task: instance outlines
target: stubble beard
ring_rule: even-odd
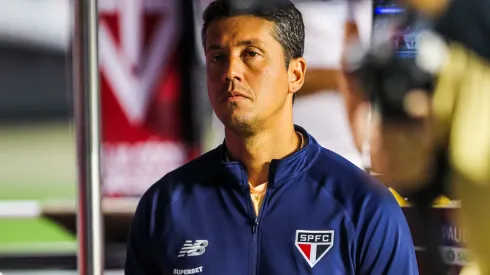
[[[257,118],[253,115],[249,115],[241,113],[236,114],[232,114],[229,118],[230,119],[223,124],[234,133],[239,136],[245,138],[251,137],[256,135],[260,128],[260,124]],[[234,102],[231,102],[231,113],[239,108],[238,103]]]

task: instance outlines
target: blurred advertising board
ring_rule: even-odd
[[[441,223],[438,229],[441,235],[442,244],[439,248],[443,262],[450,266],[451,274],[459,274],[463,267],[469,265],[471,261],[471,257],[467,248],[468,242],[468,232],[457,222],[459,215],[460,201],[452,201],[448,205],[436,206],[432,208],[432,215]],[[416,251],[420,275],[429,275],[427,268],[431,264],[427,259],[426,250],[424,246],[424,241],[426,227],[421,223],[425,222],[418,219],[417,213],[413,207],[401,207],[404,213],[410,228]]]
[[[99,0],[99,59],[101,75],[102,156],[102,189],[104,197],[140,196],[154,183],[167,173],[188,161],[196,151],[184,136],[185,118],[183,100],[183,63],[181,59],[183,28],[181,11],[183,2],[176,0]]]

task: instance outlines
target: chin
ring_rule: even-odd
[[[254,135],[257,131],[257,127],[258,125],[256,120],[249,116],[235,113],[220,119],[225,126],[225,127],[229,129],[238,135],[246,137],[246,136],[250,136]]]

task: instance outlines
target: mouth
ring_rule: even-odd
[[[222,97],[222,101],[227,101],[229,102],[240,101],[245,99],[249,99],[249,97],[242,93],[235,91],[230,91],[232,92],[227,92],[223,98]]]

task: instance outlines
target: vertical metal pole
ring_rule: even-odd
[[[101,275],[103,271],[104,248],[103,243],[103,226],[101,208],[100,163],[100,102],[98,56],[98,13],[97,0],[76,0],[74,8],[73,66],[75,123],[77,138],[77,150],[79,174],[78,180],[78,203],[77,226],[78,248],[78,269],[80,275]]]

